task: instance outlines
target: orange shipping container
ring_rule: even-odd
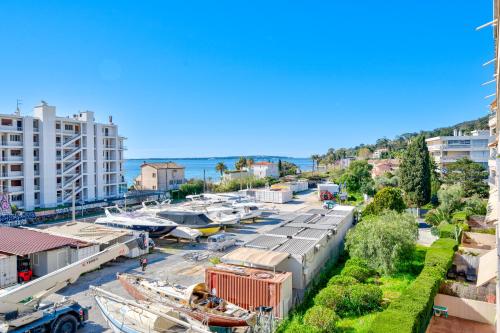
[[[293,304],[292,291],[292,274],[288,272],[275,272],[251,268],[221,264],[214,267],[207,268],[205,272],[205,281],[208,286],[217,296],[248,310],[252,311],[261,306],[272,307],[274,315],[279,318],[285,318]]]

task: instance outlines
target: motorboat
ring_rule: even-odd
[[[206,284],[200,283],[187,287],[165,281],[152,280],[140,276],[128,274],[119,274],[118,277],[120,283],[131,296],[138,301],[156,302],[171,307],[175,310],[196,320],[204,323],[208,323],[209,326],[230,327],[237,327],[254,326],[256,321],[256,314],[224,300],[210,293]]]
[[[105,212],[105,217],[101,217],[96,219],[95,223],[112,227],[129,229],[137,231],[147,231],[151,237],[159,237],[170,233],[177,227],[176,223],[167,219],[163,219],[155,217],[149,214],[142,213],[137,211],[131,212],[127,212],[121,209],[117,206],[103,208]],[[119,213],[112,213],[110,209],[115,209]]]
[[[171,204],[171,200],[169,199],[161,202],[161,203],[157,201],[142,202],[142,207],[136,211],[138,211],[138,212],[155,214],[169,208]]]
[[[111,330],[116,333],[147,333],[182,332],[187,331],[201,333],[208,333],[210,329],[191,317],[177,311],[173,308],[165,305],[142,301],[136,301],[128,300],[99,288],[91,287],[95,302],[105,321]]]
[[[158,213],[155,215],[159,218],[166,219],[172,221],[176,223],[180,226],[189,228],[197,230],[203,234],[204,236],[208,236],[217,233],[221,228],[221,222],[216,222],[211,218],[205,212],[184,208],[173,208]]]

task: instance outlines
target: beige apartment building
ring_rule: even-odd
[[[137,189],[144,190],[166,191],[178,189],[180,185],[186,182],[185,177],[185,167],[172,162],[152,163],[146,163],[146,162],[141,165],[141,173],[135,180],[135,185]]]

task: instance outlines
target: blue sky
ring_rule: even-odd
[[[303,156],[324,152],[328,149],[373,142],[380,137],[444,126],[485,115],[487,102],[482,98],[493,91],[493,87],[480,87],[481,83],[492,79],[492,68],[482,68],[481,64],[494,56],[491,27],[476,33],[475,27],[492,19],[492,0],[374,1],[57,1],[5,1],[0,2],[0,113],[14,111],[17,97],[23,100],[22,112],[27,114],[42,99],[57,107],[59,114],[70,115],[80,110],[93,110],[102,122],[111,114],[128,140],[127,157],[181,157],[261,154]]]

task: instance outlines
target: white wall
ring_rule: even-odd
[[[33,123],[34,117],[24,117],[23,122],[23,171],[24,179],[23,183],[24,189],[24,210],[32,210],[35,208],[34,185],[34,159],[33,155],[34,151],[33,140]]]

